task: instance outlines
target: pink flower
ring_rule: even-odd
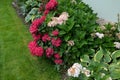
[[[58,59],[62,58],[61,57],[59,53],[55,53],[57,54],[54,54],[54,58]]]
[[[31,25],[29,30],[31,34],[36,33],[38,30],[37,26],[32,25],[32,27]]]
[[[42,38],[43,43],[44,42],[49,41],[51,40],[48,34],[44,34]]]
[[[57,30],[55,30],[51,33],[55,36],[57,36],[59,33],[59,31]]]
[[[53,61],[57,64],[61,65],[63,62],[63,60],[61,59],[56,59]]]
[[[53,38],[52,37],[52,41],[51,41],[53,46],[59,47],[60,46],[62,41],[61,40],[60,38],[55,39]]]
[[[32,26],[33,25],[37,27],[39,26],[39,19],[40,18],[36,19],[32,22]]]
[[[34,52],[37,45],[38,44],[34,41],[33,41],[29,43],[28,46],[29,49],[32,54],[35,54],[35,52]]]
[[[49,12],[49,10],[45,10],[44,13],[44,15],[47,15]]]
[[[49,59],[54,53],[54,52],[53,48],[47,48],[46,51],[46,55]]]
[[[34,39],[34,41],[36,41],[42,38],[40,37],[43,35],[39,34],[32,34],[32,35]]]
[[[35,50],[35,54],[32,55],[38,56],[42,56],[44,52],[44,49],[41,47],[36,47]]]
[[[33,25],[37,27],[39,27],[39,25],[40,25],[45,21],[46,17],[47,16],[43,16],[40,18],[36,19],[32,22],[32,26]]]
[[[40,25],[45,21],[46,17],[47,16],[42,16],[40,19],[40,24],[39,22]]]
[[[28,46],[32,55],[37,56],[42,56],[44,52],[43,48],[42,47],[38,47],[36,42],[35,41],[31,41],[33,42],[30,42]]]
[[[46,4],[45,9],[47,10],[51,10],[55,8],[58,4],[56,0],[51,0]]]

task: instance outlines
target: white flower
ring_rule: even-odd
[[[78,68],[78,69],[82,70],[82,65],[78,63],[74,63],[72,67]]]
[[[110,77],[105,80],[112,80],[112,78]]]
[[[68,76],[79,77],[80,72],[82,69],[82,65],[78,63],[75,63],[72,65],[73,66],[68,69]]]
[[[88,70],[84,67],[83,66],[82,73],[84,73],[88,78],[90,75],[90,70]]]
[[[68,70],[68,76],[79,77],[80,71],[81,70],[75,67],[70,67]]]
[[[116,48],[120,49],[120,43],[118,42],[114,42]]]
[[[98,32],[96,33],[95,33],[98,38],[102,39],[104,36],[104,34]]]

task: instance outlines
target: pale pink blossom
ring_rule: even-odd
[[[114,42],[116,48],[120,49],[120,43],[118,42]]]

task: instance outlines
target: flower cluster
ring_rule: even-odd
[[[68,21],[69,14],[67,12],[63,12],[59,17],[52,17],[52,22],[51,20],[48,24],[49,27],[53,27],[57,25],[57,24],[61,25],[66,22],[67,19]]]
[[[33,54],[31,55],[38,56],[42,56],[44,52],[43,48],[37,45],[38,44],[34,41],[30,42],[28,46],[30,50],[30,52]]]
[[[31,51],[32,55],[37,56],[43,56],[44,52],[45,52],[47,57],[50,58],[53,56],[54,58],[54,62],[57,64],[62,64],[63,62],[60,55],[58,54],[60,53],[56,53],[52,47],[45,48],[38,45],[37,42],[39,40],[40,40],[44,43],[48,42],[49,40],[53,46],[58,47],[61,45],[62,40],[59,38],[55,39],[57,38],[51,38],[48,33],[40,34],[39,31],[39,26],[41,26],[45,20],[48,13],[56,7],[58,3],[57,2],[56,0],[51,0],[46,4],[44,13],[42,17],[34,20],[31,25],[29,31],[30,29],[30,33],[32,34],[34,41],[31,41],[28,46],[30,50],[30,53]],[[57,36],[59,33],[59,31],[57,30],[55,30],[52,32],[53,36]]]
[[[73,66],[68,69],[68,76],[79,77],[80,73],[80,72],[84,74],[88,77],[90,76],[90,70],[88,70],[84,67],[82,67],[82,65],[78,63],[74,63]]]

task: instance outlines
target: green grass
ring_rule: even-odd
[[[39,58],[31,56],[30,52],[29,51],[27,46],[30,41],[32,40],[31,35],[29,32],[27,27],[23,24],[21,20],[17,15],[15,11],[12,7],[11,2],[12,4],[12,0],[0,0],[0,80],[60,80],[61,78],[60,74],[55,70],[53,65],[47,60],[44,58]]]

